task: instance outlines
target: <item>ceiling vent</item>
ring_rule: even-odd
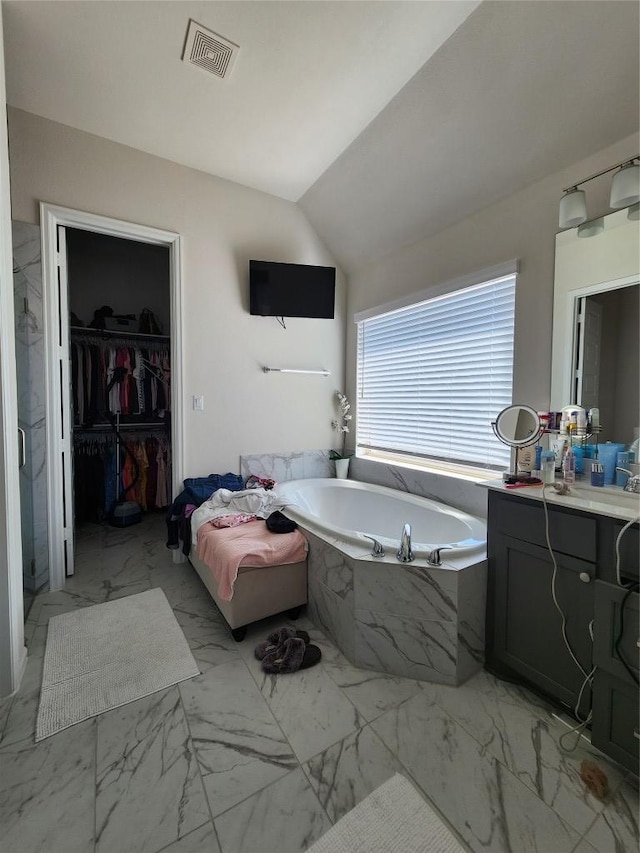
[[[190,19],[182,58],[183,62],[193,65],[213,75],[223,79],[229,76],[233,67],[239,50],[238,46]]]

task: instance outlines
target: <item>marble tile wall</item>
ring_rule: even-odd
[[[351,461],[349,478],[392,488],[423,497],[432,499],[461,510],[478,517],[487,518],[487,500],[486,489],[480,488],[474,483],[452,477],[392,466],[380,462],[354,457]]]
[[[301,479],[334,477],[335,471],[334,464],[329,458],[329,450],[311,450],[289,453],[266,453],[242,455],[240,459],[240,473],[245,479],[252,475],[273,479],[279,482]]]
[[[40,226],[19,222],[12,222],[14,291],[16,318],[16,353],[18,392],[19,426],[25,431],[26,463],[20,473],[24,580],[26,588],[34,590],[39,588],[48,581],[48,546],[45,457],[46,447],[45,422],[44,335]]]

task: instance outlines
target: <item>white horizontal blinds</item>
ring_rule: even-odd
[[[500,410],[511,404],[512,393],[515,275],[510,275],[358,322],[357,417],[357,443],[360,448],[385,450],[489,467],[509,466],[510,450],[496,439],[490,425]]]

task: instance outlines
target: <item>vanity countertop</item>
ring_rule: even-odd
[[[551,485],[527,486],[516,488],[508,488],[502,479],[482,482],[477,484],[492,490],[513,494],[518,497],[539,501],[543,501],[543,490],[547,503],[619,519],[626,521],[640,520],[640,494],[629,493],[620,488],[612,487],[594,487],[580,483],[573,484],[568,494],[560,496]]]

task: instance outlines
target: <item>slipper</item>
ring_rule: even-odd
[[[259,660],[263,660],[266,655],[278,650],[288,638],[298,638],[304,640],[305,644],[308,644],[310,640],[309,634],[305,631],[284,626],[269,634],[267,640],[258,644],[254,649],[255,657]]]
[[[310,639],[309,635],[306,631],[297,629],[287,626],[283,626],[268,635],[267,641],[275,645],[281,645],[287,640],[285,639],[296,637],[304,640],[307,645]]]
[[[286,640],[282,648],[266,656],[262,662],[262,667],[265,672],[273,674],[287,674],[311,667],[318,663],[321,658],[321,650],[316,646],[307,644],[300,638],[293,637]]]

